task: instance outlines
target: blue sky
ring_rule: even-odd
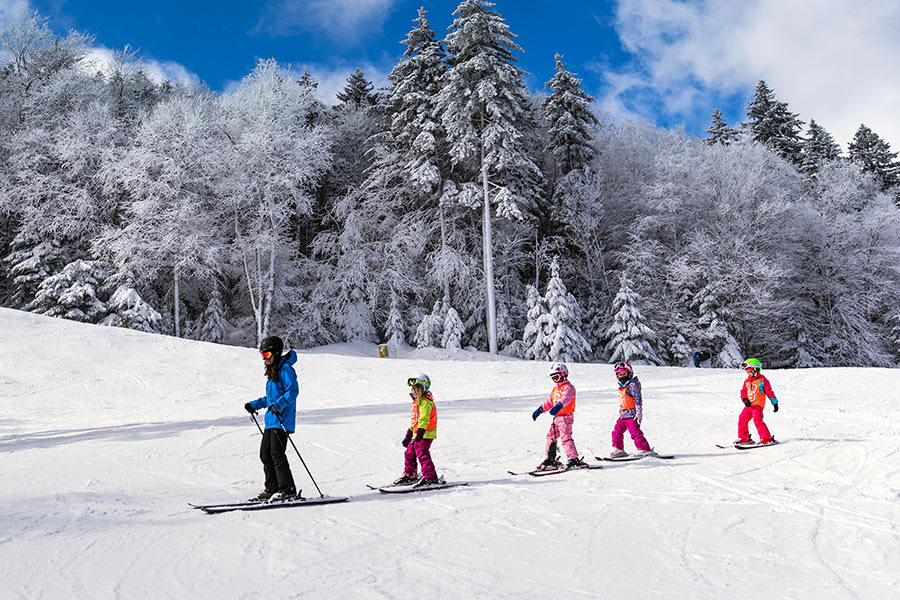
[[[640,118],[667,127],[683,126],[691,133],[702,136],[713,109],[719,107],[733,126],[740,122],[756,82],[763,78],[804,122],[812,118],[829,130],[844,148],[861,122],[866,124],[899,150],[900,140],[900,78],[895,77],[900,54],[900,2],[889,0],[692,0],[496,0],[497,8],[526,52],[518,56],[520,67],[529,72],[525,85],[538,91],[553,74],[554,52],[564,53],[567,66],[584,80],[584,89],[596,98],[597,109],[613,119]],[[96,36],[96,46],[105,49],[138,48],[146,65],[169,77],[202,80],[215,90],[228,91],[262,58],[272,57],[300,72],[306,68],[320,80],[320,90],[326,100],[342,87],[347,75],[358,66],[380,85],[404,49],[399,43],[410,29],[419,5],[426,8],[431,26],[443,37],[458,0],[273,0],[249,2],[195,0],[140,2],[100,0],[0,0],[0,13],[13,5],[26,5],[39,11],[59,33],[73,28]]]

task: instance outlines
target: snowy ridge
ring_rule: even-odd
[[[778,415],[766,410],[766,422],[783,444],[758,453],[716,449],[714,443],[735,439],[740,371],[637,367],[644,389],[644,431],[652,446],[679,459],[610,466],[583,477],[513,478],[506,469],[527,470],[539,464],[549,419],[530,415],[551,388],[544,363],[502,360],[460,350],[457,358],[406,351],[401,359],[378,359],[374,345],[301,351],[297,445],[325,495],[351,497],[346,503],[295,510],[238,512],[209,517],[187,506],[188,501],[243,499],[259,491],[263,473],[257,457],[259,434],[241,406],[262,393],[263,375],[255,351],[73,322],[0,308],[0,481],[0,570],[5,598],[328,598],[339,588],[346,598],[391,598],[415,593],[425,568],[428,598],[722,598],[739,596],[830,599],[895,597],[900,580],[900,369],[826,369],[767,371],[782,404]],[[404,379],[415,370],[430,374],[439,414],[438,437],[432,451],[439,472],[449,481],[469,481],[467,487],[431,494],[383,495],[364,484],[396,478],[403,464],[400,442],[409,412]],[[571,378],[578,391],[574,440],[585,457],[609,453],[609,433],[617,415],[616,385],[607,364],[570,364]],[[291,465],[300,488],[313,489],[294,454]]]

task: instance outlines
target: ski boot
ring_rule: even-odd
[[[771,438],[765,438],[760,440],[759,445],[768,445],[776,443],[774,437],[769,437]]]
[[[611,452],[609,457],[613,459],[620,458],[622,458],[628,456],[628,453],[626,452],[622,449],[617,448],[613,448],[613,451]]]
[[[286,491],[280,491],[271,496],[269,502],[284,502],[290,500],[296,499],[298,497],[298,493],[294,490],[290,490]]]
[[[549,445],[547,458],[535,468],[535,471],[542,471],[557,470],[562,468],[562,463],[557,458],[557,445],[555,441]]]
[[[634,456],[645,457],[650,457],[657,456],[657,454],[654,450],[650,449],[651,450],[637,450],[634,454]]]
[[[753,444],[755,443],[751,435],[749,437],[745,439],[739,438],[733,443],[736,445],[742,445]]]
[[[445,481],[442,476],[435,478],[423,478],[416,483],[413,487],[417,488],[443,484]]]
[[[255,497],[248,500],[251,502],[266,502],[276,493],[265,490],[261,492]]]
[[[569,459],[566,465],[566,470],[573,469],[584,468],[588,467],[588,464],[579,458],[572,458],[574,459]]]
[[[403,486],[404,485],[410,485],[415,483],[419,481],[419,478],[417,474],[411,475],[404,474],[393,482],[393,485]]]

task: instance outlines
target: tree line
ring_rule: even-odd
[[[262,60],[231,94],[150,80],[127,48],[101,70],[89,61],[93,40],[78,32],[56,37],[37,12],[13,13],[0,26],[0,141],[0,295],[7,306],[73,319],[248,346],[274,331],[301,347],[347,341],[477,348],[535,360],[611,360],[680,365],[697,351],[717,366],[733,366],[751,354],[774,366],[896,366],[900,357],[900,167],[888,143],[862,124],[844,155],[829,133],[812,119],[807,126],[761,81],[747,106],[746,121],[732,129],[717,109],[705,139],[643,123],[612,121],[592,110],[592,100],[558,54],[555,74],[540,94],[527,91],[514,55],[521,50],[500,14],[484,0],[464,0],[443,40],[438,38],[420,8],[386,89],[376,90],[360,69],[350,76],[334,107],[319,101],[314,76],[293,74],[272,60]]]

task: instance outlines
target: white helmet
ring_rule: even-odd
[[[421,385],[424,392],[429,390],[431,383],[430,377],[428,375],[420,373],[408,379],[408,386]]]
[[[550,376],[559,375],[563,379],[567,379],[568,375],[568,371],[567,366],[563,363],[554,363],[551,368]]]

